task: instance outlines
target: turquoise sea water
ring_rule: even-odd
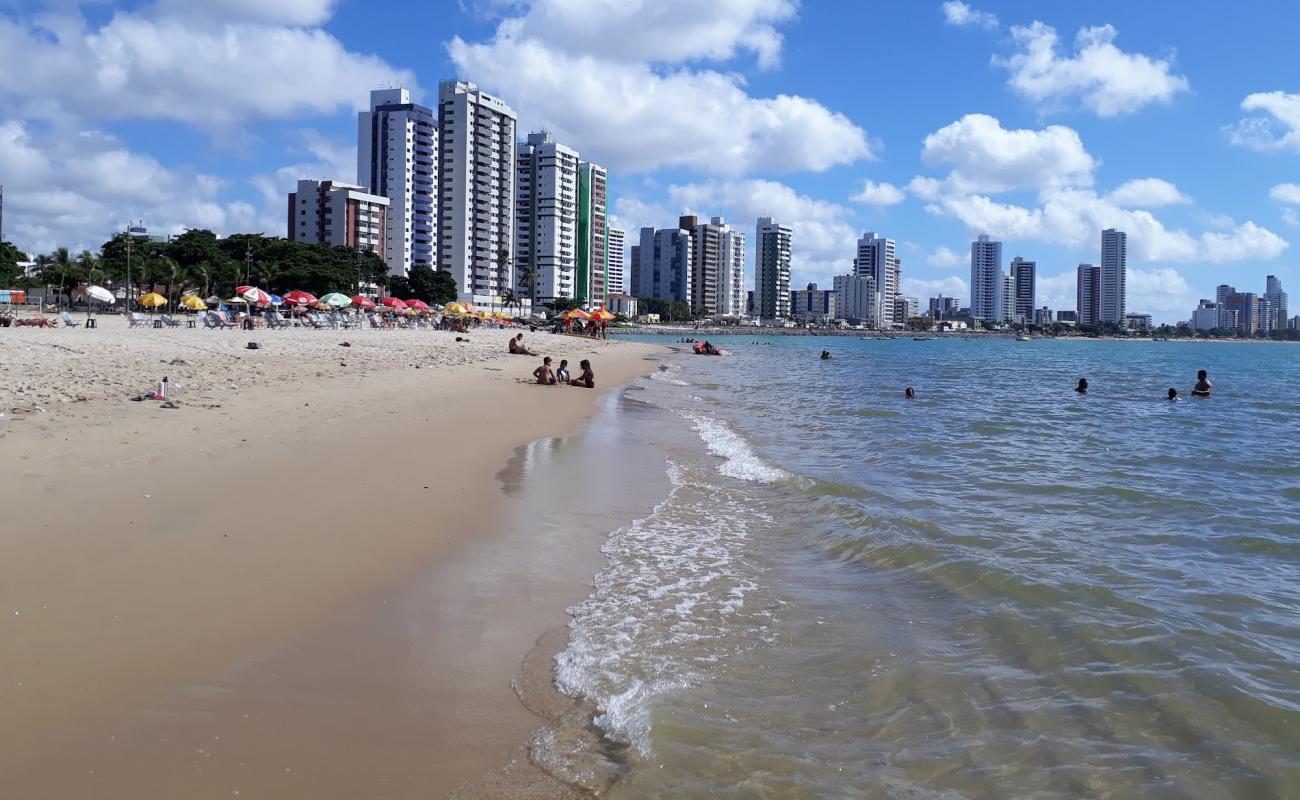
[[[624,393],[619,412],[640,443],[628,456],[661,462],[673,489],[648,517],[612,533],[593,597],[573,609],[572,642],[557,662],[560,686],[590,703],[621,777],[606,792],[609,797],[1204,798],[1300,798],[1300,346],[1076,341],[862,341],[850,338],[726,337],[727,357],[668,356],[659,371]],[[1200,367],[1209,370],[1216,390],[1209,400],[1165,401],[1170,385],[1188,395]],[[1086,397],[1072,391],[1080,376],[1092,384]]]

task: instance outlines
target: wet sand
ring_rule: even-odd
[[[592,414],[597,392],[523,385],[534,359],[493,357],[482,363],[422,370],[389,368],[275,384],[166,412],[151,404],[77,404],[77,413],[26,419],[1,438],[0,500],[8,521],[0,538],[0,698],[0,796],[29,798],[252,797],[291,798],[438,797],[502,765],[539,724],[510,688],[537,635],[564,622],[563,608],[584,595],[599,558],[600,530],[589,522],[542,527],[565,536],[550,543],[520,521],[530,501],[522,495],[503,503],[501,468],[520,445],[538,436],[570,433]],[[566,347],[592,349],[602,387],[614,387],[649,369],[645,347],[576,342]]]

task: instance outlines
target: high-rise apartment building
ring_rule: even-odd
[[[1100,321],[1101,289],[1101,268],[1090,264],[1080,264],[1077,269],[1077,279],[1076,322],[1080,325],[1097,325]]]
[[[479,90],[475,84],[462,81],[442,81],[439,86],[439,138],[437,267],[451,273],[456,281],[460,299],[483,305],[499,305],[503,291],[514,288],[514,261],[516,149],[516,114],[506,103]]]
[[[1020,256],[1016,256],[1010,263],[1010,274],[1014,281],[1015,290],[1011,316],[1012,320],[1028,324],[1033,322],[1036,316],[1036,262],[1023,260]]]
[[[1219,311],[1215,302],[1207,299],[1201,299],[1193,312],[1189,327],[1196,331],[1210,330],[1217,327]]]
[[[835,318],[836,312],[834,291],[829,290],[820,290],[816,283],[808,283],[805,289],[795,289],[790,292],[791,314],[792,318],[801,322],[819,324],[826,324]]]
[[[1284,291],[1280,280],[1276,276],[1270,275],[1266,279],[1266,285],[1265,298],[1269,303],[1274,316],[1273,330],[1286,330],[1289,310],[1288,294]]]
[[[608,295],[623,294],[627,293],[626,268],[625,231],[610,227],[608,231],[608,240],[607,273],[606,286]]]
[[[756,256],[755,303],[757,316],[761,319],[786,319],[790,314],[789,301],[792,227],[775,222],[769,217],[759,217],[756,224]]]
[[[389,202],[385,216],[384,251],[390,274],[405,276],[416,265],[433,266],[438,243],[436,195],[439,178],[439,127],[434,112],[429,108],[412,103],[409,90],[395,87],[370,92],[370,109],[358,114],[357,182],[369,194],[386,197]]]
[[[996,324],[1003,320],[1002,295],[1002,275],[1001,266],[1002,242],[992,241],[988,235],[979,235],[977,241],[971,243],[971,299],[970,306],[972,318]]]
[[[920,316],[919,303],[919,298],[900,295],[895,298],[894,319],[905,323],[909,320],[914,318]]]
[[[605,304],[607,297],[608,234],[607,209],[607,171],[603,166],[583,161],[579,168],[577,298],[593,305]]]
[[[1008,273],[1001,276],[1001,294],[1002,322],[1016,322],[1016,285],[1014,273]]]
[[[555,141],[548,131],[529,133],[525,142],[519,145],[516,160],[515,242],[514,271],[517,295],[532,301],[546,302],[556,298],[574,298],[578,245],[578,152]]]
[[[857,251],[854,263],[854,274],[860,277],[871,277],[875,283],[879,297],[870,325],[880,328],[888,328],[899,322],[895,317],[895,301],[898,294],[900,279],[900,264],[897,257],[895,242],[868,230],[857,242]]]
[[[956,298],[947,297],[940,295],[936,297],[929,298],[928,302],[929,316],[933,318],[950,318],[957,315],[960,310],[960,301]]]
[[[630,266],[633,283],[633,295],[640,297],[649,297],[690,303],[693,252],[691,235],[686,231],[679,229],[656,229],[646,226],[640,230],[639,244],[634,246],[635,260]]]
[[[722,217],[713,217],[711,223],[721,227],[719,258],[720,269],[718,315],[737,318],[746,315],[745,265],[746,261],[745,247],[746,238],[744,233],[727,224]]]
[[[870,324],[871,316],[877,312],[879,301],[874,279],[870,276],[860,276],[856,274],[834,276],[833,288],[836,317],[847,321],[851,324],[858,325]]]
[[[1216,296],[1215,301],[1217,313],[1216,327],[1227,330],[1236,327],[1236,322],[1227,306],[1227,298],[1236,293],[1235,287],[1227,284],[1221,284],[1216,287]]]
[[[1102,233],[1100,304],[1100,322],[1124,326],[1126,317],[1126,233],[1115,229],[1105,229]]]
[[[386,213],[390,202],[388,198],[364,192],[359,186],[332,181],[299,180],[297,190],[288,195],[288,238],[292,241],[328,244],[372,252],[384,258]]]

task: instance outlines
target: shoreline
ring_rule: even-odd
[[[306,380],[264,370],[252,390],[220,392],[218,374],[205,389],[190,375],[178,410],[160,411],[155,403],[109,403],[98,396],[8,422],[0,447],[9,452],[0,499],[22,514],[0,543],[6,649],[0,671],[13,679],[0,688],[9,723],[0,743],[0,785],[16,796],[146,796],[229,797],[235,781],[278,797],[405,797],[415,785],[434,797],[498,766],[537,723],[511,692],[509,679],[545,624],[530,630],[503,605],[486,618],[500,629],[487,658],[504,664],[505,681],[465,668],[443,687],[429,684],[427,663],[455,663],[487,630],[419,632],[424,614],[393,612],[394,597],[418,598],[424,577],[502,541],[508,526],[498,477],[513,454],[542,437],[567,437],[588,423],[600,399],[649,369],[653,346],[527,337],[535,347],[576,358],[594,351],[600,391],[528,386],[517,380],[536,360],[503,356],[506,331],[474,331],[476,363],[440,364],[420,371],[388,362],[415,357],[395,341],[375,343],[404,351],[351,373],[308,359]],[[409,707],[435,708],[448,719],[488,704],[455,741]],[[569,595],[549,587],[529,599],[543,617],[562,622]],[[353,363],[368,344],[354,331],[288,332],[288,336],[353,340]],[[455,347],[454,336],[410,331],[415,348]],[[439,585],[455,599],[457,576],[446,569]],[[258,330],[270,350],[279,337]],[[382,680],[391,667],[401,680]]]
[[[1300,340],[1268,339],[1174,337],[1159,340],[1149,336],[1105,336],[1024,334],[1012,332],[970,331],[939,332],[931,331],[900,331],[889,333],[881,331],[734,326],[693,327],[689,325],[637,325],[633,326],[611,326],[608,330],[609,336],[688,336],[693,338],[707,336],[739,336],[762,337],[769,336],[855,338],[871,340],[884,339],[891,335],[898,340],[910,339],[914,337],[941,340],[961,339],[972,340],[1001,340],[1014,339],[1021,335],[1028,335],[1035,340],[1147,342],[1173,343],[1300,344]]]

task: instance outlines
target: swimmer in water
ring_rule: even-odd
[[[1212,385],[1208,378],[1208,372],[1203,369],[1198,371],[1196,383],[1191,395],[1198,397],[1209,397],[1211,393]]]
[[[1171,386],[1168,390],[1168,401],[1176,401],[1181,400],[1176,389]]]
[[[829,351],[823,350],[820,356],[821,360],[830,360],[832,356]]]
[[[1075,390],[1077,393],[1084,394],[1088,393],[1088,381],[1084,378],[1080,378],[1077,386]]]
[[[906,399],[915,399],[915,390],[911,387],[907,387],[905,391],[905,395]]]

